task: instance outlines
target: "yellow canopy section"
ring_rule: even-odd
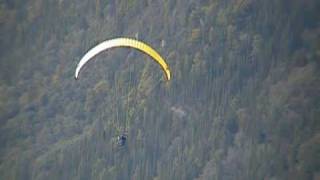
[[[152,48],[148,45],[140,41],[132,39],[126,38],[114,38],[116,39],[107,40],[99,44],[88,51],[81,59],[77,66],[75,74],[75,78],[78,79],[79,74],[84,65],[89,61],[95,56],[101,52],[115,47],[129,47],[137,49],[147,54],[158,63],[161,67],[165,75],[167,80],[170,80],[171,76],[171,73],[169,67],[163,58]]]

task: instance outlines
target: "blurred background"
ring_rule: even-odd
[[[0,0],[0,179],[46,180],[53,179],[69,180],[88,179],[165,179],[241,180],[320,179],[320,2],[316,0],[167,0],[160,1],[148,0]],[[102,53],[84,69],[78,82],[73,78],[77,63],[86,51],[104,40],[122,36],[135,38],[150,44],[167,60],[172,72],[172,81],[166,82],[160,67],[145,54],[128,48],[119,48]],[[123,132],[128,132],[128,144],[121,148],[114,146],[114,138]]]

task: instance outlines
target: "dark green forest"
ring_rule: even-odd
[[[0,179],[47,180],[127,179],[138,180],[142,179],[165,180],[176,179],[219,180],[320,180],[320,1],[316,0],[94,0],[0,0]],[[166,82],[159,66],[143,53],[127,48],[114,49],[101,54],[83,70],[81,77],[77,82],[73,77],[77,64],[84,53],[98,43],[116,37],[136,38],[151,45],[167,60],[172,72],[172,81]],[[115,147],[114,138],[124,131],[128,132],[128,143],[122,148]]]

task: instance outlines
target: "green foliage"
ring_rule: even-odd
[[[320,165],[320,135],[316,133],[315,137],[313,137],[309,140],[307,142],[303,143],[299,149],[298,160],[300,165],[307,173],[318,172],[319,172],[320,168],[319,169]]]
[[[320,84],[319,63],[320,53],[319,2],[312,0],[306,2],[297,0],[289,1],[282,0],[256,1],[193,0],[189,2],[172,0],[160,1],[141,0],[51,1],[35,0],[23,1],[14,0],[0,2],[0,179],[218,179],[319,179]],[[102,40],[120,36],[132,37],[139,33],[139,39],[148,42],[163,55],[168,62],[173,73],[172,81],[165,83],[158,66],[141,53],[126,49],[116,49],[100,54],[84,71],[80,81],[74,81],[73,76],[76,64],[85,51]],[[121,150],[115,146],[116,136],[126,130],[129,135],[128,144]]]
[[[195,42],[199,40],[200,36],[200,29],[198,28],[194,28],[196,29],[192,29],[190,39],[191,42]]]

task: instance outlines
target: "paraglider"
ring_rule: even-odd
[[[75,79],[78,79],[79,77],[80,72],[83,67],[97,55],[102,52],[109,49],[119,47],[127,47],[136,49],[150,56],[154,61],[160,65],[165,76],[168,81],[171,79],[171,73],[168,65],[165,60],[161,57],[159,53],[157,52],[151,47],[143,42],[134,39],[124,38],[114,38],[116,39],[107,40],[102,42],[91,49],[82,57],[77,66],[75,73]],[[117,145],[121,147],[123,147],[126,143],[128,137],[126,133],[122,133],[121,135],[117,136],[116,141]],[[105,132],[104,131],[103,135],[104,139],[106,136]]]
[[[116,39],[107,40],[97,45],[88,51],[81,59],[77,66],[75,74],[75,79],[78,79],[80,71],[84,66],[88,62],[94,58],[92,57],[94,57],[103,51],[107,50],[111,48],[120,47],[127,47],[134,48],[143,52],[150,56],[155,61],[159,64],[165,74],[166,80],[170,80],[171,78],[171,73],[169,67],[165,61],[160,55],[158,52],[157,52],[151,47],[143,42],[134,39],[124,38],[114,38]]]
[[[118,146],[124,146],[126,142],[128,136],[126,134],[122,134],[117,137],[117,142]]]

